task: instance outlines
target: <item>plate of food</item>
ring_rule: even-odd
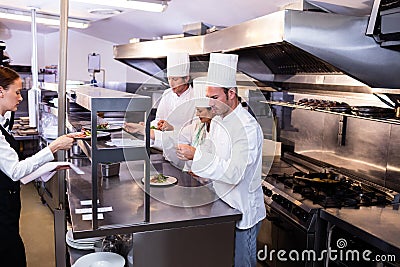
[[[177,182],[177,178],[174,177],[161,174],[155,174],[157,175],[152,175],[150,178],[150,185],[155,186],[166,186],[174,184]],[[145,182],[145,178],[143,178],[142,180],[143,184]]]
[[[97,125],[97,130],[104,131],[117,131],[122,129],[122,127],[121,125],[113,124],[106,122],[105,123],[101,123]],[[83,129],[91,130],[91,125],[89,124],[87,125],[82,126]]]
[[[77,132],[68,134],[66,135],[75,139],[81,139],[90,140],[91,138],[91,132],[90,130],[82,129],[82,131],[81,132]],[[97,138],[102,138],[107,137],[111,135],[109,132],[97,131]]]

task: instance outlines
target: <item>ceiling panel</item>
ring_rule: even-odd
[[[93,21],[89,28],[81,30],[70,29],[118,44],[126,43],[133,37],[148,39],[156,38],[164,35],[177,34],[182,33],[183,25],[200,21],[211,25],[224,26],[230,26],[271,13],[291,4],[301,2],[300,0],[195,0],[171,0],[167,9],[162,13],[155,13],[143,11],[131,10],[125,10],[120,14],[112,16],[91,15],[88,10],[103,7],[98,5],[80,4],[70,1],[69,15],[72,17],[88,19]],[[310,0],[312,2],[332,12],[341,13],[351,13],[361,15],[369,14],[373,0],[322,0],[318,1]],[[26,10],[30,6],[40,7],[40,11],[59,15],[60,1],[56,0],[0,0],[0,7],[25,8]],[[17,23],[5,20],[0,20],[0,30],[8,29],[23,30],[29,31],[30,27],[29,23]],[[43,26],[38,26],[38,32],[45,33],[57,31],[57,29]]]

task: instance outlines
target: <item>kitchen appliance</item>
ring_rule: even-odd
[[[269,266],[325,266],[325,260],[317,260],[326,246],[328,229],[326,224],[320,219],[319,214],[321,210],[331,208],[342,208],[357,209],[363,206],[386,206],[391,205],[397,192],[347,174],[339,172],[327,164],[295,153],[285,152],[281,158],[274,163],[270,172],[265,177],[262,183],[267,216],[263,223],[258,239],[259,255],[259,260]],[[315,251],[316,259],[310,254],[300,262],[295,260],[288,260],[288,255],[292,250],[301,253],[305,251]],[[271,249],[276,252],[283,249],[287,255],[280,258],[275,255],[271,255]]]
[[[274,250],[276,252],[282,249],[290,251],[314,250],[318,252],[319,248],[318,238],[320,229],[319,225],[318,210],[322,207],[309,200],[304,200],[300,193],[295,193],[291,187],[285,185],[282,181],[286,181],[289,185],[294,186],[289,180],[289,177],[300,170],[289,164],[282,159],[275,160],[270,171],[273,175],[268,174],[262,183],[267,217],[263,220],[257,241],[259,250],[258,260],[268,266],[299,266],[299,262],[282,261],[278,261],[276,257],[266,252]],[[301,266],[314,266],[312,261],[304,261]]]

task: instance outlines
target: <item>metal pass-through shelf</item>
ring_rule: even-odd
[[[91,135],[90,140],[78,140],[79,145],[91,161],[92,203],[92,227],[91,231],[95,232],[99,229],[98,216],[98,201],[94,201],[98,199],[98,179],[102,179],[98,175],[98,163],[110,162],[133,161],[140,160],[144,162],[144,175],[145,179],[144,188],[144,223],[150,220],[150,184],[149,180],[150,172],[149,146],[150,142],[149,126],[147,120],[151,107],[151,99],[150,97],[91,86],[81,86],[75,90],[76,100],[77,104],[91,111],[91,129],[96,129],[91,131]],[[99,112],[120,112],[122,111],[127,113],[134,112],[138,112],[143,114],[143,118],[147,124],[143,141],[140,145],[128,147],[115,147],[105,145],[104,141],[98,140],[98,133],[97,129]],[[118,227],[110,226],[118,231]]]

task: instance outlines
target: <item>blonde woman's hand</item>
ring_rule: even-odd
[[[73,144],[74,138],[66,136],[68,135],[63,135],[59,137],[51,143],[50,142],[49,147],[52,153],[54,153],[58,151],[59,150],[67,150],[71,148]]]

